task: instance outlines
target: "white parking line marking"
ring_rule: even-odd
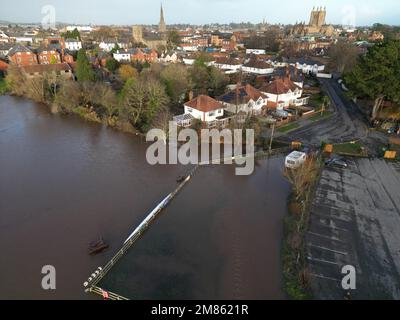
[[[345,242],[335,237],[331,237],[327,236],[312,232],[308,232],[308,234],[314,235],[322,238],[330,240],[339,242],[344,243],[345,243]]]
[[[324,279],[333,281],[337,282],[341,282],[341,280],[329,277],[328,277],[321,275],[310,273],[310,276],[314,276],[315,277]]]
[[[326,260],[320,259],[316,259],[308,256],[307,259],[311,261],[319,262],[324,263],[335,265],[338,265],[339,267],[339,263],[334,262]]]
[[[342,252],[338,251],[323,247],[314,245],[312,244],[308,244],[309,246],[314,247],[319,249],[328,251],[339,254],[344,255],[348,255],[348,253],[346,252]]]

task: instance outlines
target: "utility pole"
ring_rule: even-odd
[[[272,148],[273,138],[275,130],[275,124],[274,122],[272,129],[271,137],[270,141],[269,150],[269,154],[271,154]]]

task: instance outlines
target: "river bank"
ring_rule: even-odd
[[[288,205],[288,214],[284,221],[284,238],[282,248],[282,263],[284,283],[285,290],[289,298],[293,300],[308,300],[312,299],[312,294],[310,286],[309,270],[307,268],[307,263],[305,237],[309,227],[309,215],[314,196],[321,174],[321,160],[318,158],[310,158],[303,167],[295,171],[286,169],[285,175],[292,184],[292,191],[287,199]]]

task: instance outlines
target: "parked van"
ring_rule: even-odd
[[[292,152],[292,153],[287,156],[285,160],[285,164],[286,168],[292,169],[296,169],[300,167],[303,163],[304,164],[307,158],[307,154],[303,152],[295,151]]]

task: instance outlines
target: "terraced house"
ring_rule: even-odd
[[[36,55],[33,51],[26,47],[21,45],[15,45],[8,53],[8,57],[10,61],[10,63],[19,66],[23,66],[34,65],[38,64],[38,60]]]
[[[57,50],[50,47],[42,47],[37,50],[37,55],[39,64],[54,64],[61,63],[61,59],[60,54]]]

